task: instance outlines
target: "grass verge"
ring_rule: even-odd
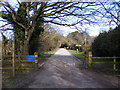
[[[113,63],[108,63],[112,61],[107,59],[103,58],[105,59],[102,58],[100,59],[93,59],[92,62],[93,62],[91,67],[88,68],[88,69],[98,73],[101,73],[107,75],[116,75],[114,76],[118,75],[118,71],[113,71]],[[68,50],[70,53],[74,55],[74,56],[82,61],[84,61],[84,53],[82,52],[78,52],[74,50]],[[103,62],[105,63],[100,63]],[[88,60],[87,59],[87,61],[88,61]],[[96,62],[98,63],[95,63]],[[117,64],[117,66],[118,66],[118,65]]]
[[[39,53],[39,58],[38,59],[40,64],[41,64],[47,60],[47,58],[48,58],[54,54],[57,50],[56,48],[55,50],[46,52]]]
[[[67,50],[77,58],[83,61],[84,59],[84,55],[83,54],[85,53],[81,52],[78,52],[74,50]]]

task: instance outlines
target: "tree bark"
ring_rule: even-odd
[[[29,42],[26,40],[24,40],[24,55],[28,55],[29,53],[28,46],[29,48]]]
[[[29,31],[25,30],[25,34],[24,45],[24,49],[23,47],[24,51],[24,55],[28,55],[29,53],[28,49],[29,41],[28,36],[28,32]]]
[[[35,28],[34,24],[33,26],[30,30],[30,27],[28,31],[28,29],[25,30],[25,34],[24,45],[24,55],[29,55],[29,42],[31,38],[33,32]]]

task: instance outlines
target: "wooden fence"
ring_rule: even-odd
[[[120,57],[92,57],[92,52],[89,52],[88,54],[87,61],[86,62],[89,67],[92,67],[93,64],[104,64],[104,63],[108,64],[112,64],[112,67],[113,71],[118,71],[118,70],[120,66],[117,65],[120,65]]]
[[[30,62],[29,60],[29,63],[26,59],[26,56],[24,55],[16,55],[12,56],[14,55],[9,55],[3,56],[4,58],[2,61],[2,70],[8,70],[6,71],[12,70],[13,76],[15,76],[15,71],[19,70],[23,71],[21,70],[35,69],[38,65],[38,55],[35,53],[34,57],[35,55],[35,62]]]

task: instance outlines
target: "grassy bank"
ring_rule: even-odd
[[[42,70],[42,68],[39,68],[39,69],[35,67],[35,63],[34,62],[30,63],[24,61],[26,60],[21,60],[19,64],[17,61],[16,66],[17,68],[15,70],[15,76],[12,76],[12,67],[11,65],[7,66],[5,66],[3,67],[2,78],[2,84],[3,86],[1,87],[6,88],[14,88],[23,86],[31,82],[32,82],[33,78],[37,73],[39,70]],[[53,51],[51,51],[40,53],[39,54],[39,59],[38,57],[39,63],[40,64],[41,64],[47,60],[47,58],[48,58],[55,53],[57,49]],[[18,65],[21,66],[23,66],[18,68]],[[22,67],[24,66],[25,68]],[[10,61],[12,61],[11,59]]]

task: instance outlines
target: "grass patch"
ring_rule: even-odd
[[[48,58],[52,55],[58,50],[56,48],[55,50],[46,52],[39,53],[39,58],[38,56],[39,63],[42,63],[48,59],[46,58]]]
[[[82,52],[78,52],[74,50],[67,50],[77,58],[83,61],[84,59],[84,53]]]
[[[118,71],[114,71],[113,68],[113,59],[109,58],[111,59],[107,58],[103,58],[97,57],[99,58],[93,58],[92,61],[92,66],[88,68],[90,69],[88,70],[91,70],[95,72],[104,74],[109,75],[117,75],[118,73]],[[78,52],[74,50],[68,50],[70,53],[74,55],[74,56],[82,61],[86,60],[85,59],[84,54],[83,52]],[[118,62],[116,65],[117,70],[119,67],[118,66]],[[117,62],[119,61],[118,59]],[[87,60],[88,62],[88,59]]]
[[[103,58],[100,59],[99,57],[98,59],[94,59],[93,58],[92,63],[93,61],[91,69],[99,73],[99,72],[102,73],[109,75],[117,75],[118,73],[118,67],[119,69],[118,65],[118,61],[116,64],[116,71],[114,71],[113,66],[114,66],[113,59]]]

